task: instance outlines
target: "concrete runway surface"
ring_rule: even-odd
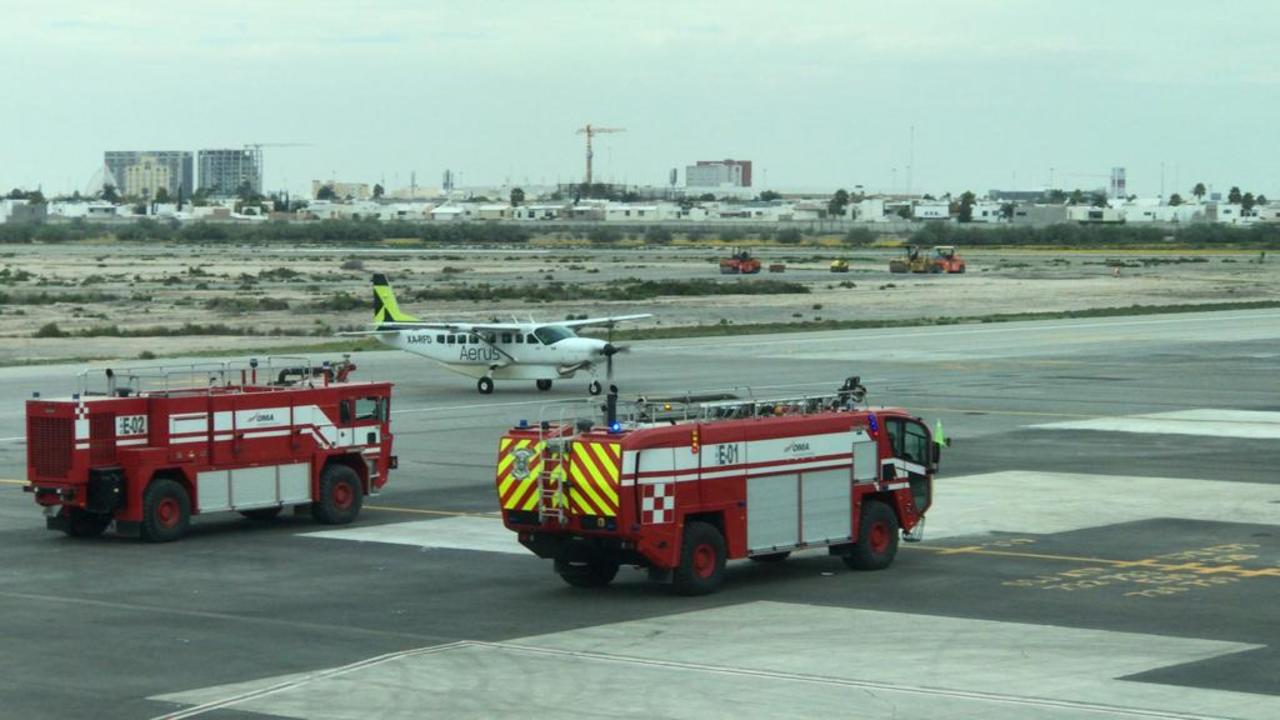
[[[393,428],[401,467],[355,525],[332,529],[298,516],[262,525],[222,514],[199,518],[182,542],[154,546],[112,536],[80,542],[49,531],[26,493],[22,398],[70,391],[78,366],[7,368],[0,371],[0,654],[0,717],[401,718],[490,718],[504,715],[598,717],[1111,718],[1280,718],[1280,482],[1280,311],[1252,311],[643,342],[617,360],[623,394],[738,387],[763,395],[831,389],[847,375],[862,375],[873,404],[900,405],[943,425],[955,443],[945,454],[924,543],[903,547],[893,568],[856,574],[822,553],[800,554],[781,564],[732,563],[723,590],[708,597],[679,598],[628,570],[602,591],[573,591],[495,520],[492,476],[497,437],[507,425],[557,412],[548,402],[584,396],[585,375],[540,394],[528,383],[499,383],[494,395],[478,396],[471,381],[399,352],[360,354],[358,377],[396,381]]]

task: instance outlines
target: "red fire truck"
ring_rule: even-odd
[[[287,506],[309,507],[317,521],[343,525],[357,518],[365,494],[377,494],[395,464],[389,422],[391,383],[350,381],[355,366],[348,359],[316,366],[296,358],[271,358],[262,368],[255,359],[242,366],[228,363],[82,372],[77,393],[68,398],[27,401],[28,490],[45,510],[48,527],[80,538],[100,535],[114,520],[117,533],[159,542],[175,540],[186,534],[192,515],[234,510],[253,519],[271,519]]]
[[[747,558],[762,562],[783,560],[794,550],[825,548],[854,569],[884,569],[894,560],[900,536],[909,541],[920,539],[941,452],[926,424],[903,409],[865,407],[865,388],[852,377],[834,394],[761,400],[722,397],[640,400],[623,408],[610,393],[600,423],[599,409],[514,428],[500,439],[496,483],[504,523],[537,556],[554,560],[555,570],[569,585],[592,588],[610,583],[623,563],[648,568],[652,578],[670,581],[680,594],[713,592],[722,582],[726,559]]]

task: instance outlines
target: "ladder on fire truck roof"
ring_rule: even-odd
[[[590,429],[602,410],[605,417],[604,426],[609,429],[634,428],[691,421],[706,422],[747,418],[813,414],[819,412],[850,411],[866,406],[867,390],[858,376],[851,376],[834,392],[758,398],[747,388],[747,399],[726,393],[687,393],[681,396],[637,398],[633,401],[616,400],[614,416],[609,416],[609,399],[602,405],[598,399],[588,400],[586,412],[574,412],[584,409],[582,401],[570,401],[553,405],[560,412],[554,422],[542,417],[539,424],[543,433],[555,426],[557,434],[563,434],[565,428]]]
[[[247,387],[274,388],[287,387],[324,378],[343,380],[355,367],[348,354],[344,354],[342,360],[335,362],[327,360],[317,364],[303,356],[268,356],[264,365],[255,357],[244,361],[215,361],[182,365],[155,365],[120,368],[98,368],[82,370],[77,376],[78,393],[83,397],[100,396],[126,397],[146,392],[167,393],[178,391],[238,390]],[[105,382],[105,390],[96,389],[90,385],[95,381]]]

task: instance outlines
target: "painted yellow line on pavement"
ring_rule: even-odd
[[[20,485],[24,486],[28,484],[28,481],[24,480],[10,479],[0,479],[0,484]]]
[[[1184,572],[1203,575],[1221,574],[1247,578],[1256,577],[1280,577],[1280,567],[1246,568],[1235,564],[1219,565],[1206,565],[1196,562],[1174,562],[1162,561],[1158,558],[1149,558],[1138,560],[1122,560],[1092,557],[986,549],[982,546],[944,547],[932,547],[906,544],[906,548],[931,552],[938,555],[959,555],[964,554],[988,556],[1046,560],[1091,564],[1100,564],[1120,568],[1146,568],[1167,572]]]

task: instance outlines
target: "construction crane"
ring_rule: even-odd
[[[586,138],[586,166],[585,183],[591,186],[593,179],[593,170],[592,166],[593,154],[592,139],[596,134],[617,133],[624,132],[625,128],[615,128],[595,127],[590,124],[588,124],[583,127],[576,130],[574,134],[585,134]]]
[[[249,143],[245,144],[245,149],[250,153],[254,167],[257,173],[257,182],[254,190],[259,193],[263,193],[263,179],[266,177],[263,169],[263,157],[262,148],[267,147],[314,147],[313,143],[302,143],[291,142],[287,143]]]

